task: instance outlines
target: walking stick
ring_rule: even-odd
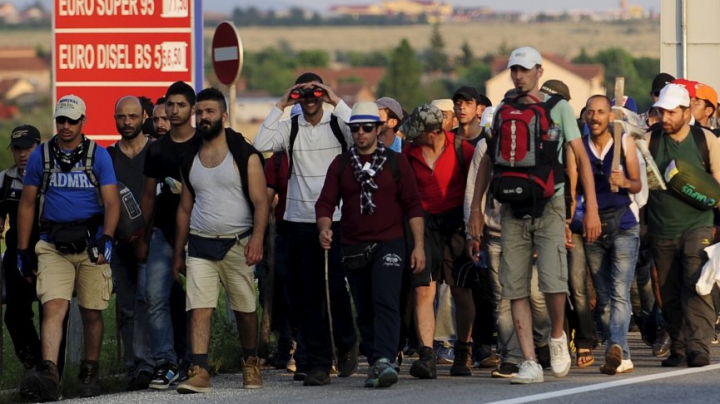
[[[329,275],[329,249],[324,251],[325,264],[324,268],[325,282],[326,299],[327,309],[327,314],[330,334],[330,338],[332,351],[333,363],[336,361],[335,354],[336,351],[334,339],[333,324],[331,312],[330,294]]]
[[[619,123],[614,123],[614,131],[613,135],[614,143],[614,152],[612,162],[612,170],[616,170],[619,169],[621,160],[622,140],[622,125]],[[615,98],[615,105],[623,107],[625,102],[624,97],[624,77],[616,77],[614,94]],[[621,120],[623,116],[622,112],[616,110],[614,113],[616,120]],[[619,191],[618,185],[611,185],[611,191],[615,193]]]

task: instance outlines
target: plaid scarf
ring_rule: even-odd
[[[378,189],[377,185],[374,181],[374,177],[382,170],[383,166],[387,159],[385,146],[382,142],[378,140],[377,148],[372,157],[371,164],[366,163],[365,167],[362,166],[358,153],[357,147],[354,145],[350,147],[351,160],[356,180],[361,184],[360,198],[361,202],[360,210],[362,215],[370,215],[375,212],[376,206],[373,202],[373,194]]]

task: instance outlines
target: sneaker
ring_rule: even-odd
[[[169,388],[170,384],[177,380],[179,376],[178,369],[177,365],[171,363],[167,363],[157,367],[152,380],[150,383],[149,388],[159,390],[165,390]]]
[[[27,397],[39,402],[56,401],[60,399],[60,379],[57,367],[52,361],[42,360],[36,367],[34,371],[27,372],[21,382],[20,390],[27,392]]]
[[[255,389],[263,387],[263,383],[262,376],[260,370],[260,360],[257,356],[248,358],[247,362],[241,359],[241,364],[243,371],[243,388],[248,389]]]
[[[605,364],[600,367],[600,372],[607,375],[614,375],[617,373],[617,369],[622,365],[623,359],[623,355],[622,348],[617,344],[613,344],[609,349],[605,357]]]
[[[429,347],[421,347],[419,355],[419,359],[413,362],[410,371],[411,376],[421,379],[437,379],[435,351]]]
[[[717,345],[716,344],[720,343],[720,341],[717,333],[715,333],[711,342],[711,344]]]
[[[318,386],[327,385],[331,383],[330,377],[328,373],[318,368],[314,368],[307,374],[303,382],[303,386]]]
[[[297,365],[296,362],[294,358],[294,354],[293,354],[288,361],[285,368],[288,372],[292,373],[296,373],[297,369]]]
[[[454,361],[454,351],[451,345],[447,342],[434,341],[434,347],[436,354],[436,364],[452,364]]]
[[[453,364],[450,370],[450,376],[471,376],[472,374],[471,370],[468,365],[470,354],[470,344],[463,343],[459,341],[455,343],[454,352],[454,359]]]
[[[706,353],[695,351],[689,353],[687,360],[688,367],[701,367],[708,366],[710,363],[709,357]]]
[[[144,390],[148,389],[153,376],[151,372],[147,371],[141,371],[133,378],[132,378],[128,384],[127,389],[129,391],[137,391]]]
[[[355,373],[358,367],[358,352],[356,347],[352,347],[349,351],[345,352],[338,352],[337,365],[337,371],[338,377],[348,377]]]
[[[178,377],[175,381],[174,383],[177,384],[181,383],[187,380],[188,378],[188,374],[190,363],[184,359],[179,359],[178,362]]]
[[[181,394],[200,393],[209,393],[212,389],[209,374],[207,370],[196,365],[191,365],[188,370],[188,379],[178,385],[177,392]]]
[[[82,360],[78,377],[80,381],[80,397],[93,397],[99,395],[101,391],[101,387],[99,383],[99,365],[97,361]]]
[[[367,379],[365,381],[365,387],[389,387],[398,382],[398,374],[386,358],[379,358],[369,370]]]
[[[544,382],[544,378],[543,371],[542,367],[536,362],[532,360],[525,360],[521,365],[517,374],[511,378],[511,384],[525,384],[540,383]]]
[[[512,363],[506,362],[499,365],[499,367],[492,371],[491,376],[493,378],[510,378],[515,377],[519,370],[519,365]]]
[[[663,330],[661,334],[657,337],[655,342],[653,345],[652,352],[654,356],[659,357],[663,357],[669,355],[670,351],[671,339],[667,331]]]
[[[553,338],[549,338],[550,358],[552,371],[555,377],[563,377],[567,375],[570,369],[572,361],[568,349],[566,333],[564,331],[562,337],[557,339]]]
[[[685,355],[677,353],[671,353],[670,356],[661,362],[661,367],[678,367],[686,364],[687,362]]]
[[[473,368],[497,368],[500,363],[499,357],[492,352],[492,348],[488,345],[482,345],[478,346],[473,352]]]
[[[634,366],[631,360],[629,359],[623,359],[620,366],[616,368],[616,374],[626,373],[630,373],[634,370]]]

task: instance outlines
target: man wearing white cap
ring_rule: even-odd
[[[537,251],[537,264],[541,290],[544,294],[553,329],[549,340],[552,372],[557,377],[564,377],[569,371],[571,363],[564,326],[564,314],[567,291],[567,265],[565,243],[565,224],[562,219],[566,215],[561,167],[563,161],[560,152],[567,142],[577,156],[588,209],[584,223],[584,232],[591,243],[599,236],[601,229],[591,167],[575,119],[575,115],[566,100],[559,100],[552,108],[541,106],[532,109],[541,110],[545,117],[539,119],[543,124],[542,133],[528,131],[528,136],[543,136],[543,142],[550,139],[558,145],[552,151],[557,152],[557,161],[533,163],[532,169],[551,165],[547,182],[550,195],[541,199],[519,200],[522,196],[535,192],[533,188],[518,194],[518,203],[507,201],[502,218],[502,251],[513,251],[513,254],[503,254],[500,265],[500,275],[503,287],[502,297],[510,300],[512,315],[524,360],[517,374],[512,380],[513,385],[544,382],[542,369],[537,360],[533,344],[532,321],[529,299],[533,254]],[[521,47],[513,51],[509,59],[508,67],[518,96],[509,102],[505,102],[496,109],[494,119],[497,126],[505,118],[504,111],[508,111],[508,115],[521,110],[513,104],[525,104],[522,108],[545,101],[539,90],[539,82],[543,74],[542,59],[538,51],[530,47]],[[507,136],[504,125],[498,127],[489,148],[491,152],[484,155],[479,168],[468,227],[471,236],[478,239],[483,235],[484,222],[481,201],[490,181],[491,172],[494,178],[505,171],[510,171],[500,160],[507,145],[502,137]],[[506,127],[516,127],[513,117]],[[502,185],[501,180],[493,179],[493,185]],[[494,197],[499,198],[498,190],[494,190]]]
[[[666,322],[666,328],[671,338],[671,355],[661,363],[665,367],[676,367],[686,364],[691,368],[709,365],[709,345],[714,335],[715,314],[711,295],[701,296],[694,290],[707,256],[703,250],[712,241],[713,209],[700,210],[683,200],[672,190],[651,190],[648,201],[648,232],[651,236],[651,250],[657,271],[663,312]],[[689,124],[691,112],[689,92],[681,85],[668,84],[660,91],[659,100],[652,106],[660,111],[661,127],[649,133],[649,149],[660,171],[664,173],[672,161],[679,162],[696,167],[710,174],[720,183],[720,148],[714,135],[707,130]]]
[[[57,400],[60,394],[57,364],[64,320],[75,288],[82,318],[85,338],[85,359],[80,363],[80,394],[85,397],[98,395],[100,391],[98,362],[103,335],[102,310],[107,308],[112,290],[110,263],[113,249],[113,235],[119,219],[119,199],[112,162],[108,152],[83,135],[82,129],[86,120],[84,100],[69,94],[58,101],[54,114],[57,133],[51,140],[39,146],[31,155],[28,162],[18,216],[18,266],[21,271],[37,270],[37,290],[44,314],[41,330],[42,360],[37,366],[35,372],[27,373],[22,386],[39,401]],[[32,253],[28,248],[36,210],[39,209],[40,240],[36,246],[37,260],[33,260]]]
[[[361,335],[370,368],[364,387],[388,387],[398,381],[394,363],[400,331],[400,294],[406,259],[410,261],[410,268],[418,271],[424,269],[425,261],[423,234],[423,212],[413,172],[405,156],[390,150],[378,140],[378,129],[381,123],[377,106],[371,102],[361,102],[354,105],[348,125],[355,141],[349,151],[336,157],[329,167],[323,188],[316,204],[316,214],[320,244],[328,251],[331,247],[333,235],[332,224],[333,213],[342,199],[342,247],[343,261],[357,310],[357,325]],[[415,243],[411,254],[406,258],[403,218],[404,213],[408,216],[413,239]]]

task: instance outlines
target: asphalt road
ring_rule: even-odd
[[[603,361],[604,346],[594,351],[597,362],[588,368],[580,369],[573,367],[567,377],[559,379],[554,377],[550,371],[545,371],[545,383],[529,385],[511,385],[508,380],[490,378],[490,369],[475,369],[472,377],[449,377],[449,365],[438,366],[438,380],[417,380],[408,375],[409,363],[403,365],[398,384],[388,389],[369,389],[362,387],[368,365],[363,364],[354,376],[347,378],[333,378],[331,385],[320,387],[303,387],[301,382],[292,382],[292,375],[284,371],[274,370],[263,370],[264,388],[256,390],[242,390],[242,374],[222,374],[212,378],[213,391],[205,395],[181,395],[172,390],[162,392],[151,391],[111,394],[93,398],[64,400],[68,403],[176,403],[180,402],[269,404],[302,402],[325,403],[371,403],[375,404],[388,403],[430,404],[441,403],[501,403],[506,404],[532,402],[573,403],[641,403],[645,404],[680,403],[714,403],[720,399],[720,346],[712,345],[711,365],[704,368],[661,368],[660,359],[652,356],[651,350],[641,342],[639,333],[630,333],[631,353],[635,368],[634,373],[612,376],[602,375],[598,370]]]

